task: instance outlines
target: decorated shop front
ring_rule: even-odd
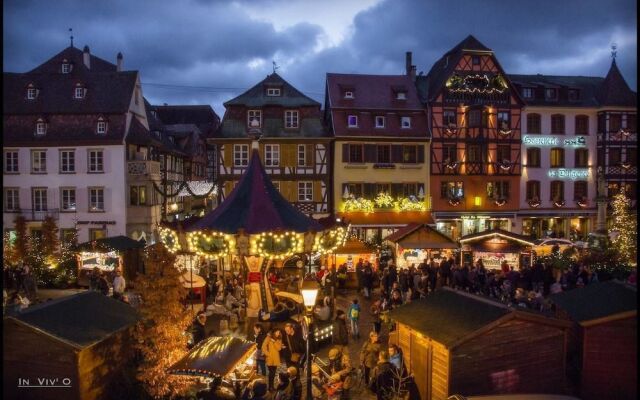
[[[141,252],[145,245],[145,241],[137,241],[125,236],[114,236],[116,237],[103,238],[92,241],[79,244],[75,247],[78,251],[77,259],[78,265],[78,284],[82,286],[88,286],[91,272],[96,269],[107,274],[107,278],[112,280],[115,275],[115,269],[119,267],[123,269],[125,279],[129,280],[133,280],[140,268]]]
[[[526,267],[530,267],[532,262],[532,247],[535,245],[534,240],[528,237],[499,229],[495,229],[487,231],[464,236],[460,240],[462,255],[462,262],[475,263],[477,259],[481,259],[486,269],[491,270],[499,270],[504,262],[513,267],[517,270]]]
[[[402,228],[384,239],[394,244],[395,250],[396,265],[400,268],[407,268],[413,265],[417,266],[425,260],[429,260],[433,259],[436,263],[455,255],[459,248],[458,244],[445,235],[428,225],[419,223],[412,223]]]

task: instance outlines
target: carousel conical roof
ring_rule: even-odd
[[[286,200],[273,185],[260,160],[258,151],[254,149],[247,170],[237,185],[221,205],[184,230],[193,231],[208,230],[236,234],[241,228],[248,234],[276,231],[288,231],[303,232],[324,230],[318,222],[299,211]]]

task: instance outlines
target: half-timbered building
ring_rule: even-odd
[[[330,148],[331,138],[323,126],[320,108],[321,104],[306,96],[274,72],[259,83],[241,95],[224,103],[226,109],[220,129],[207,142],[215,148],[217,172],[217,181],[220,187],[221,200],[230,193],[248,167],[252,140],[258,139],[261,159],[265,169],[282,195],[304,213],[315,216],[326,216],[331,210],[331,153]]]
[[[412,74],[413,70],[408,52],[407,75],[385,75],[327,74],[325,113],[327,124],[334,136],[334,211],[350,223],[360,238],[369,241],[377,241],[409,223],[432,223],[430,214],[428,148],[428,132],[426,112],[418,97]]]
[[[472,36],[469,36],[435,62],[427,76],[418,76],[416,83],[422,100],[429,108],[429,121],[432,137],[430,164],[433,212],[439,230],[455,239],[463,235],[496,228],[511,230],[519,206],[521,166],[521,111],[523,103],[504,72],[492,50],[485,46]]]

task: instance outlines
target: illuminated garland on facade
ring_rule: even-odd
[[[394,205],[394,201],[392,196],[385,192],[382,192],[378,194],[374,200],[374,202],[377,208],[390,208]]]
[[[304,240],[303,235],[295,232],[274,233],[270,232],[266,232],[251,236],[251,253],[263,257],[271,259],[284,259],[292,256],[295,254],[304,252]]]
[[[159,236],[161,241],[165,246],[170,253],[175,253],[179,251],[181,247],[179,241],[178,234],[174,231],[168,228],[160,227],[159,230]]]
[[[322,235],[317,234],[315,238],[313,247],[313,251],[321,255],[333,253],[339,247],[343,245],[347,238],[347,234],[349,231],[349,227],[345,228],[343,227],[339,227],[335,229],[327,232]]]
[[[426,211],[427,207],[425,203],[416,199],[414,200],[410,198],[403,198],[395,202],[395,209],[398,211]]]
[[[414,196],[395,199],[386,193],[382,192],[377,195],[374,201],[361,198],[355,199],[348,199],[342,203],[342,212],[360,212],[369,213],[377,211],[384,211],[392,208],[396,211],[427,211],[427,206],[424,201],[420,201]]]
[[[373,201],[362,198],[355,199],[349,199],[343,202],[342,207],[342,212],[362,212],[369,213],[374,211],[374,207],[375,203]]]
[[[481,75],[477,74],[473,75],[462,76],[455,74],[446,81],[446,86],[449,91],[453,93],[467,93],[492,94],[497,93],[502,94],[507,90],[508,86],[505,80],[501,75],[497,75],[491,78],[487,75]]]
[[[194,252],[198,255],[208,258],[215,258],[228,255],[232,253],[235,247],[235,240],[233,235],[227,234],[220,232],[205,232],[199,231],[197,232],[191,232],[187,233],[187,241],[190,251]]]

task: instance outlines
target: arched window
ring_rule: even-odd
[[[555,114],[551,116],[551,134],[560,134],[564,135],[565,133],[565,116],[561,114]]]

